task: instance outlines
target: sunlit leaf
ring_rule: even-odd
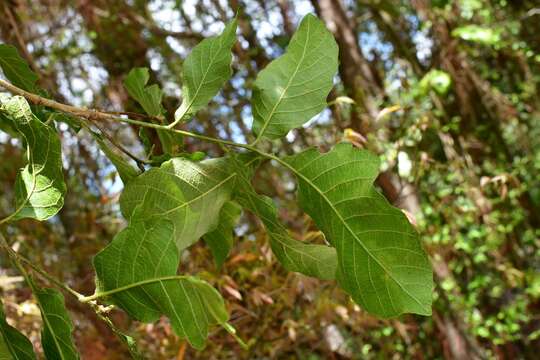
[[[350,144],[343,143],[337,145],[329,153],[320,153],[315,148],[287,158],[287,162],[298,179],[298,196],[301,207],[310,215],[332,245],[336,248],[338,259],[338,281],[357,303],[370,313],[386,318],[396,316],[405,312],[426,315],[431,315],[432,270],[427,256],[419,240],[418,234],[401,211],[390,205],[384,197],[374,189],[373,182],[379,173],[379,163],[378,158],[367,151],[353,148]]]
[[[237,174],[230,172],[227,160],[222,158],[193,162],[183,158],[174,158],[162,164],[160,168],[154,168],[146,172],[129,182],[121,196],[120,203],[122,212],[127,219],[131,218],[136,206],[140,206],[140,213],[147,218],[155,216],[170,220],[174,227],[175,238],[179,249],[183,249],[191,245],[208,232],[214,230],[218,223],[219,215],[223,204],[230,199],[235,180]]]
[[[327,107],[326,98],[333,85],[333,78],[336,73],[338,65],[338,47],[332,35],[326,28],[323,23],[313,15],[307,15],[302,21],[291,41],[285,54],[273,61],[263,70],[259,73],[255,82],[252,102],[254,119],[253,124],[253,131],[258,139],[262,138],[275,139],[285,136],[289,130],[300,126]]]
[[[181,105],[175,113],[175,121],[183,122],[189,120],[195,113],[208,104],[209,101],[216,95],[223,85],[232,75],[231,63],[232,59],[231,48],[236,40],[236,34],[237,20],[235,19],[226,26],[221,35],[214,37],[205,39],[194,48],[183,63],[183,81],[182,94],[183,100]]]
[[[26,100],[18,95],[1,102],[0,107],[0,112],[10,118],[15,128],[22,136],[27,147],[28,164],[17,176],[15,187],[16,203],[16,209],[12,220],[24,218],[34,218],[38,220],[45,220],[53,216],[62,208],[66,189],[63,177],[60,140],[55,129],[39,120],[32,112]]]

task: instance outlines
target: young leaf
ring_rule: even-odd
[[[147,114],[151,116],[159,116],[162,112],[162,106],[161,104],[163,93],[157,84],[145,87],[149,79],[149,70],[146,68],[133,68],[124,81],[124,85],[128,91],[129,95],[139,103]]]
[[[174,224],[165,218],[161,217],[146,221],[141,219],[140,207],[138,207],[129,226],[118,234],[109,246],[96,255],[94,259],[94,266],[96,270],[98,287],[96,293],[107,293],[112,302],[122,308],[132,317],[144,322],[154,322],[162,313],[168,317],[176,334],[187,339],[197,349],[204,347],[210,324],[227,322],[228,317],[222,298],[209,284],[189,276],[177,276],[176,272],[179,264],[179,256],[174,237]]]
[[[2,303],[0,300],[0,359],[4,360],[31,360],[36,358],[31,342],[21,333],[16,329],[7,323]]]
[[[148,218],[155,216],[170,220],[173,224],[176,241],[179,249],[183,249],[191,245],[208,232],[214,230],[218,223],[219,215],[223,204],[230,199],[235,180],[236,174],[230,172],[228,161],[223,158],[206,160],[199,162],[193,162],[183,158],[174,158],[162,164],[160,168],[153,168],[129,182],[121,196],[120,203],[122,212],[127,219],[131,219],[136,206],[140,204],[140,212],[143,217]]]
[[[338,68],[338,47],[331,33],[327,30],[322,22],[313,15],[306,15],[302,21],[291,41],[285,54],[273,61],[263,70],[259,74],[255,82],[252,102],[254,119],[253,126],[253,132],[257,137],[256,142],[262,138],[275,139],[282,137],[290,130],[300,126],[323,110],[326,105],[326,98],[333,85],[333,78]]]
[[[129,95],[137,101],[148,115],[157,117],[163,114],[162,101],[163,93],[157,84],[146,86],[149,79],[149,70],[146,68],[133,68],[124,81],[124,85],[128,91]],[[182,142],[182,138],[180,135],[158,129],[157,133],[163,148],[163,151],[167,154],[174,154],[180,151]]]
[[[16,211],[12,216],[13,220],[30,217],[39,220],[45,220],[53,216],[61,209],[63,205],[66,188],[63,178],[61,154],[61,144],[55,129],[41,122],[32,112],[26,100],[20,96],[14,96],[0,104],[0,112],[11,119],[17,131],[22,135],[27,147],[28,165],[18,174],[15,185]]]
[[[217,266],[221,268],[233,245],[233,230],[241,214],[241,207],[233,201],[228,201],[223,206],[220,213],[218,225],[216,229],[206,234],[203,238],[209,247],[214,257]]]
[[[46,359],[60,359],[64,360],[79,359],[79,356],[73,342],[72,337],[73,325],[64,304],[64,299],[61,293],[53,289],[44,289],[38,288],[33,284],[33,290],[35,295],[42,315],[43,323],[42,338],[41,340]]]
[[[350,144],[343,143],[336,146],[328,153],[320,153],[314,148],[285,159],[299,180],[298,194],[300,205],[313,219],[329,241],[337,249],[338,263],[338,280],[344,289],[367,311],[384,318],[392,317],[407,312],[425,315],[431,314],[432,270],[427,256],[422,247],[417,233],[400,210],[391,206],[382,195],[377,192],[372,184],[378,174],[379,164],[377,157],[366,151],[353,148]]]
[[[269,235],[270,243],[273,253],[284,267],[288,270],[302,273],[306,275],[328,280],[334,279],[337,267],[337,258],[335,249],[329,246],[304,243],[293,239],[289,235],[286,228],[282,225],[278,218],[276,208],[272,200],[265,196],[258,195],[253,188],[250,181],[254,162],[257,160],[247,157],[239,157],[235,163],[237,167],[236,171],[238,175],[237,182],[237,190],[235,193],[235,200],[241,205],[252,212],[260,218],[264,225]]]
[[[208,104],[209,101],[216,95],[223,85],[232,75],[231,63],[232,59],[231,48],[236,40],[235,34],[238,20],[234,19],[225,28],[221,35],[204,40],[195,47],[183,63],[183,81],[182,94],[183,100],[181,105],[175,113],[175,120],[174,124],[187,121],[199,110]]]
[[[131,180],[137,177],[140,173],[140,171],[129,163],[128,161],[111,149],[105,142],[100,135],[93,132],[91,132],[92,136],[96,141],[98,145],[103,152],[115,167],[123,183],[126,184]]]
[[[7,79],[11,81],[16,86],[28,91],[32,92],[36,90],[35,84],[38,79],[38,77],[30,68],[24,59],[18,54],[17,49],[13,46],[4,44],[0,44],[0,65]]]

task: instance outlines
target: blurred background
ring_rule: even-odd
[[[152,359],[535,359],[540,345],[540,103],[540,2],[533,0],[309,0],[150,0],[1,0],[0,5],[0,41],[14,45],[40,77],[40,85],[57,101],[115,111],[143,112],[124,89],[122,81],[132,67],[149,67],[152,80],[165,90],[164,106],[170,119],[181,100],[182,60],[202,38],[218,34],[237,11],[239,20],[238,41],[234,48],[234,76],[209,106],[184,128],[239,142],[250,141],[252,86],[257,73],[284,51],[300,19],[307,13],[316,13],[333,33],[340,48],[341,65],[328,101],[330,106],[301,129],[290,132],[284,140],[275,142],[273,149],[283,156],[314,145],[326,150],[343,139],[379,154],[383,165],[377,183],[388,200],[406,211],[419,232],[433,263],[435,280],[433,317],[408,316],[380,321],[361,310],[334,284],[286,272],[271,254],[264,230],[254,217],[246,213],[237,227],[233,252],[221,269],[217,268],[207,247],[201,241],[184,253],[180,272],[198,273],[222,292],[240,337],[251,344],[249,351],[243,350],[224,330],[214,330],[204,351],[196,352],[175,336],[165,320],[152,324],[133,323],[121,311],[110,314],[118,326],[136,337],[141,353]],[[123,187],[118,175],[88,133],[58,121],[63,144],[64,166],[68,192],[63,210],[49,222],[22,220],[4,229],[21,253],[82,293],[92,294],[94,287],[91,259],[125,224],[118,210],[118,196]],[[294,203],[295,184],[289,173],[269,162],[257,173],[256,190],[275,198],[280,207],[280,215],[296,239],[318,242],[323,237]],[[89,308],[66,296],[67,305],[76,326],[74,337],[84,359],[129,359],[127,350]],[[39,350],[40,313],[22,279],[1,257],[0,288],[9,321],[29,336]],[[11,212],[16,171],[25,163],[20,141],[0,130],[0,216]],[[155,134],[122,124],[102,123],[101,128],[137,155],[152,144],[156,155],[163,153]],[[222,150],[214,145],[186,139],[185,150],[220,155]]]

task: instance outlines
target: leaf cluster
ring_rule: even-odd
[[[301,126],[324,109],[338,65],[338,47],[332,35],[316,17],[308,15],[302,21],[284,54],[270,63],[257,77],[252,96],[254,141],[249,144],[239,144],[178,130],[177,125],[191,120],[219,91],[232,74],[231,65],[237,22],[233,19],[219,36],[203,40],[184,61],[182,100],[170,125],[165,122],[161,88],[148,84],[150,77],[147,69],[137,68],[130,72],[125,81],[127,91],[149,116],[149,122],[125,120],[133,124],[156,129],[163,144],[178,144],[179,134],[217,143],[227,148],[226,156],[201,160],[194,156],[171,151],[168,160],[145,167],[142,173],[109,146],[97,132],[92,133],[98,144],[117,169],[125,185],[119,206],[128,224],[93,260],[96,276],[96,292],[89,296],[78,296],[80,302],[113,304],[135,319],[144,322],[153,322],[163,315],[169,319],[175,333],[197,348],[203,348],[210,328],[217,323],[234,335],[224,300],[215,288],[195,275],[178,274],[181,253],[201,238],[209,245],[218,265],[224,262],[232,246],[234,228],[242,211],[250,211],[264,224],[273,253],[286,269],[322,279],[333,279],[366,311],[383,318],[395,317],[403,313],[431,314],[432,270],[417,233],[402,212],[388,203],[372,184],[379,173],[379,161],[375,155],[346,143],[338,144],[325,154],[313,148],[285,158],[261,150],[261,143],[284,137],[290,131]],[[0,113],[22,137],[27,148],[28,164],[17,178],[15,212],[1,223],[30,217],[42,221],[54,216],[62,207],[66,188],[63,178],[60,140],[54,126],[41,118],[42,108],[30,106],[24,96],[1,98]],[[277,162],[298,179],[298,204],[312,219],[325,236],[326,244],[312,244],[294,239],[279,219],[277,208],[272,199],[256,192],[251,184],[255,171],[268,159]],[[47,358],[78,358],[71,340],[72,324],[64,307],[62,295],[50,289],[39,289],[28,275],[27,280],[38,301],[44,322],[42,341]],[[36,77],[11,46],[0,45],[0,63],[6,77],[21,89],[34,94]],[[27,341],[1,318],[0,323],[4,343],[18,345],[0,347],[11,358],[29,358],[31,352]],[[91,128],[82,111],[77,113],[85,130]],[[15,264],[19,264],[16,254],[11,254]]]

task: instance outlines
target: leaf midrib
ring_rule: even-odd
[[[284,97],[296,76],[304,60],[306,52],[308,41],[309,43],[310,29],[310,23],[311,22],[307,21],[307,27],[306,38],[301,58],[298,62],[294,72],[290,78],[286,86],[280,96],[280,97],[272,109],[270,113],[264,121],[263,126],[260,131],[258,135],[252,144],[253,145],[257,143],[264,134],[268,126],[278,107],[281,103]]]
[[[177,118],[180,122],[184,116],[189,113],[189,111],[193,105],[204,83],[206,78],[208,75],[210,69],[214,64],[215,59],[219,56],[219,51],[217,51],[211,59],[209,64],[205,71],[203,76],[191,100],[188,104],[185,109],[187,109],[182,113],[183,114]],[[220,41],[220,49],[221,49],[223,45],[223,41]]]
[[[56,334],[53,329],[53,328],[50,323],[45,311],[41,304],[41,301],[39,300],[39,296],[36,295],[38,306],[39,307],[42,314],[43,321],[45,322],[46,328],[48,328],[50,332],[61,359],[64,360],[65,358],[63,352],[57,339]],[[36,292],[37,290],[34,286],[33,288],[33,292]]]
[[[160,214],[161,215],[166,215],[170,213],[180,209],[191,204],[200,199],[206,196],[212,192],[219,188],[225,184],[231,179],[235,177],[238,174],[234,173],[233,174],[229,176],[212,187],[206,191],[189,200],[182,204],[166,211]]]

